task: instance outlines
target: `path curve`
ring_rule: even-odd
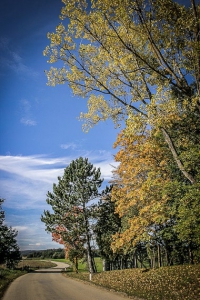
[[[85,284],[84,282],[75,280],[62,276],[61,271],[67,266],[64,263],[56,262],[57,266],[49,269],[40,269],[35,272],[24,275],[20,277],[13,281],[7,290],[2,300],[124,300],[125,297],[116,293],[101,289],[90,284]]]

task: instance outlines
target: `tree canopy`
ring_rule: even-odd
[[[112,245],[114,250],[121,249],[129,249],[134,246],[139,242],[147,242],[161,245],[167,249],[173,239],[175,248],[175,241],[179,243],[185,243],[185,248],[191,248],[195,249],[200,248],[200,242],[199,238],[200,228],[200,189],[199,178],[200,172],[198,162],[199,161],[198,152],[194,151],[192,157],[196,162],[193,167],[196,174],[197,182],[192,185],[186,180],[182,173],[174,164],[172,154],[170,154],[161,134],[152,133],[151,129],[148,133],[137,135],[132,133],[126,134],[128,127],[119,135],[115,146],[120,148],[115,158],[120,164],[114,172],[112,195],[112,199],[115,204],[115,211],[121,218],[125,220],[125,226],[115,234]],[[175,138],[176,142],[181,136],[181,131]],[[190,153],[187,153],[188,159],[188,163],[192,163],[189,157]],[[192,133],[190,138],[195,138]],[[187,140],[187,133],[184,138]]]
[[[111,118],[117,123],[128,116],[133,121],[132,130],[142,130],[147,125],[161,130],[176,163],[187,179],[193,184],[196,180],[182,162],[176,150],[176,146],[169,133],[169,128],[172,122],[180,119],[190,112],[200,117],[200,30],[199,19],[200,6],[193,0],[186,6],[172,0],[160,0],[152,1],[140,0],[110,1],[95,0],[90,2],[81,0],[68,1],[62,0],[65,5],[62,9],[60,18],[63,22],[58,25],[54,33],[47,33],[51,44],[45,48],[44,55],[49,56],[49,62],[55,64],[46,74],[50,85],[62,84],[68,82],[75,95],[88,98],[88,112],[82,113],[80,117],[85,120],[86,130],[101,120]],[[56,67],[57,61],[62,62],[60,67]]]

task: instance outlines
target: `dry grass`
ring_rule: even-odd
[[[55,263],[51,263],[50,261],[37,260],[25,259],[26,260],[22,260],[18,265],[17,268],[28,268],[32,269],[47,268],[55,267],[56,265]]]

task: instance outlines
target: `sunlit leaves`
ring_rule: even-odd
[[[170,0],[149,2],[143,1],[106,1],[98,0],[89,2],[80,0],[62,2],[66,5],[61,9],[61,18],[63,22],[57,26],[55,33],[49,33],[50,46],[46,48],[44,54],[50,57],[50,62],[62,61],[68,75],[63,77],[63,68],[59,69],[55,72],[47,72],[49,85],[54,85],[68,81],[74,93],[82,97],[87,97],[91,95],[102,93],[107,104],[109,110],[116,108],[121,110],[119,114],[109,112],[99,117],[98,121],[113,118],[115,122],[117,117],[127,117],[126,108],[130,106],[134,111],[146,114],[145,104],[150,104],[153,94],[155,107],[159,108],[161,92],[167,92],[166,102],[171,100],[171,87],[179,89],[183,98],[191,93],[190,84],[194,82],[198,73],[194,62],[198,60],[197,42],[194,37],[196,23],[193,10]],[[97,123],[87,119],[93,118],[90,113],[86,113],[81,115],[88,122],[93,125]],[[156,117],[163,108],[162,106],[158,111],[156,116],[149,110],[148,114],[151,120]],[[94,104],[98,115],[99,109],[92,100],[96,98],[90,98],[90,104]],[[168,104],[175,113],[177,108]],[[144,103],[143,107],[138,107],[139,103]],[[67,27],[63,25],[66,20]]]

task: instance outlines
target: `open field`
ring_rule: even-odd
[[[184,265],[180,266],[164,267],[147,271],[143,269],[128,269],[124,270],[108,271],[95,274],[92,277],[92,283],[106,288],[125,293],[130,296],[135,296],[150,300],[200,300],[200,265]],[[64,275],[88,281],[89,281],[89,277],[88,272],[81,272],[77,274],[73,272],[67,272],[62,274]]]

